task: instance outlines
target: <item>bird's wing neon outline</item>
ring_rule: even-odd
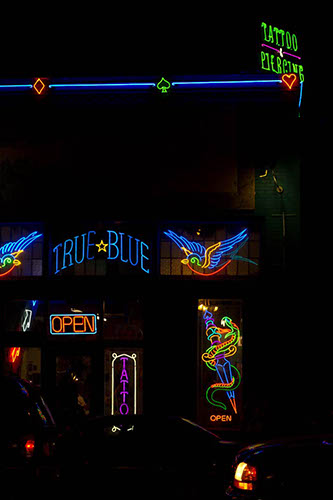
[[[206,249],[204,246],[198,243],[193,241],[191,242],[186,238],[182,236],[178,236],[177,234],[170,230],[164,232],[167,236],[173,240],[176,245],[188,255],[189,253],[193,253],[193,252],[197,253],[201,256],[205,255]],[[187,249],[188,253],[186,251]]]
[[[222,250],[224,254],[228,252],[234,248],[236,244],[244,240],[246,241],[248,239],[247,230],[248,229],[245,229],[239,233],[235,236],[229,239],[225,240],[221,242],[221,252]]]
[[[20,253],[25,250],[27,246],[31,244],[33,241],[42,236],[41,232],[38,235],[37,231],[34,231],[27,236],[23,236],[18,240],[14,242],[8,242],[4,244],[4,245],[0,247],[0,251],[3,255],[8,253],[13,255],[16,251]]]
[[[212,249],[210,256],[210,262],[209,269],[213,269],[219,264],[222,257],[232,254],[231,255],[232,258],[235,258],[235,255],[238,251],[246,242],[248,240],[247,229],[245,229],[239,233],[235,236],[229,239],[220,242],[220,245],[215,249],[217,250]],[[242,245],[237,247],[237,244],[242,242]]]
[[[221,242],[219,242],[207,248],[205,258],[204,265],[203,263],[202,268],[210,268],[211,263],[211,259],[214,254],[213,252],[217,250],[221,245]],[[213,267],[215,267],[214,265]]]

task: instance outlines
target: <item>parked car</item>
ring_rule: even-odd
[[[97,483],[101,488],[106,486],[115,494],[121,494],[122,499],[137,496],[139,491],[146,493],[151,492],[162,494],[172,493],[172,497],[179,495],[183,498],[198,498],[204,494],[217,492],[223,498],[226,487],[226,475],[230,470],[232,458],[239,447],[238,442],[224,441],[216,435],[188,420],[181,418],[136,415],[134,416],[113,416],[91,419],[82,427],[73,432],[63,435],[63,442],[59,444],[63,451],[62,465],[67,471],[61,470],[62,479],[71,480],[74,491],[79,487],[89,496],[89,487],[94,489]]]
[[[24,483],[27,488],[27,480],[46,479],[57,479],[58,469],[55,456],[56,426],[52,415],[38,389],[28,382],[15,376],[3,376],[0,379],[1,409],[1,454],[0,458],[1,466],[0,476],[2,485],[8,482],[11,494],[20,488]]]
[[[238,500],[255,500],[309,498],[315,500],[328,497],[331,490],[330,477],[333,461],[333,434],[290,437],[282,439],[277,439],[245,447],[236,454],[232,467],[232,472],[230,482],[226,492],[229,499]]]

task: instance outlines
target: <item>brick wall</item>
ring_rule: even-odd
[[[255,174],[255,214],[264,218],[264,262],[267,271],[281,269],[281,267],[289,269],[296,265],[299,256],[300,234],[300,222],[301,218],[300,207],[300,161],[297,155],[287,154],[284,158],[280,158],[276,163],[274,167],[274,171],[277,184],[274,180],[273,174],[270,169],[265,177],[260,177],[260,172],[257,168]],[[285,238],[283,238],[283,211],[285,214]],[[277,190],[277,185],[282,186],[283,190],[280,194]]]

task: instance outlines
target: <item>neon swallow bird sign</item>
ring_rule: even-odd
[[[190,241],[186,238],[178,235],[174,232],[170,230],[163,232],[184,252],[185,258],[181,260],[181,263],[188,266],[191,271],[198,275],[205,276],[211,276],[217,274],[229,265],[232,260],[240,260],[249,262],[253,264],[258,265],[253,261],[241,256],[237,255],[238,251],[244,246],[248,239],[247,229],[245,229],[233,237],[213,244],[207,248],[200,243],[194,241]]]
[[[0,278],[12,272],[15,267],[21,265],[20,256],[29,245],[33,243],[36,239],[42,236],[42,234],[36,231],[29,234],[28,236],[24,236],[17,240],[13,242],[8,242],[0,247]]]

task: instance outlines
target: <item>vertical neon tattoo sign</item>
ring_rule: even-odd
[[[133,355],[112,353],[113,360],[112,363],[111,398],[111,415],[118,414],[124,415],[131,414],[136,414],[137,410],[137,372],[136,353],[131,354]]]
[[[241,382],[241,375],[237,368],[231,364],[228,358],[234,355],[237,351],[237,344],[239,340],[240,334],[239,328],[229,317],[225,316],[221,319],[221,327],[216,326],[212,313],[206,310],[203,316],[205,322],[207,339],[211,344],[202,355],[202,360],[210,370],[215,371],[218,377],[219,382],[211,384],[206,391],[206,397],[208,402],[212,405],[227,410],[226,404],[216,398],[218,392],[225,392],[232,407],[236,415],[237,413],[237,407],[235,393]]]

